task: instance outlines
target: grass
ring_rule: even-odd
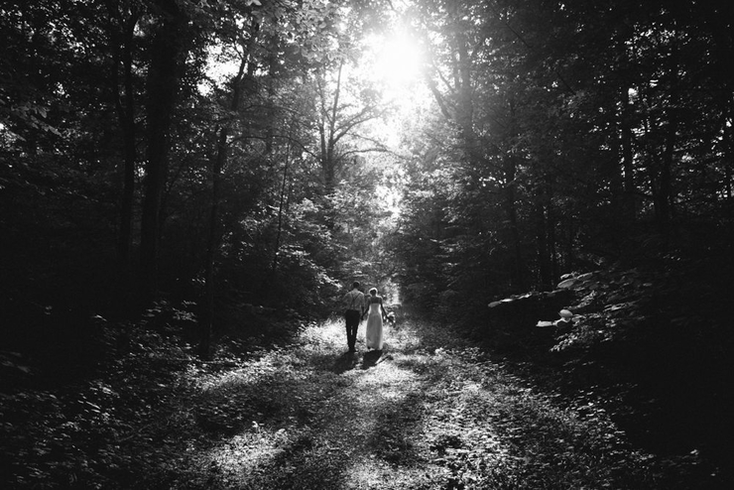
[[[202,377],[199,386],[201,399],[199,410],[206,409],[199,423],[218,433],[192,453],[188,466],[198,475],[207,474],[206,488],[383,489],[518,488],[654,488],[654,470],[645,466],[651,457],[633,452],[601,410],[591,417],[555,407],[552,401],[506,373],[474,347],[459,340],[439,326],[409,323],[386,332],[387,344],[383,353],[365,352],[346,354],[342,322],[333,321],[305,329],[297,343],[287,348],[268,352],[238,369]],[[204,483],[189,479],[175,483],[182,488],[202,488]]]
[[[343,323],[337,319],[305,327],[290,345],[258,352],[245,359],[232,359],[227,368],[188,362],[175,373],[155,373],[143,355],[96,391],[85,390],[86,416],[75,421],[77,437],[70,436],[63,398],[39,397],[35,415],[3,427],[25,451],[20,461],[7,447],[2,456],[16,469],[8,476],[9,488],[66,488],[70,483],[79,488],[260,489],[628,489],[717,488],[694,471],[695,461],[683,467],[633,448],[601,407],[588,404],[572,408],[510,373],[477,348],[455,336],[443,326],[405,320],[396,328],[385,328],[386,346],[382,353],[365,351],[360,337],[358,354],[347,354]],[[38,443],[44,434],[71,440],[54,457],[52,445]],[[42,404],[56,406],[56,418],[43,415]],[[14,402],[7,397],[0,408],[7,413]],[[20,434],[34,435],[24,446]],[[39,447],[51,447],[44,453],[32,452]],[[121,400],[136,401],[124,409]],[[130,377],[131,370],[147,376]]]

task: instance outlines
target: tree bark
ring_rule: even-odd
[[[523,261],[518,219],[517,213],[515,188],[516,188],[517,157],[513,150],[509,150],[509,152],[504,159],[504,206],[510,227],[511,241],[511,247],[513,251],[512,272],[512,278],[513,286],[518,290],[525,290],[526,286],[522,267]],[[511,138],[515,137],[516,130],[515,117],[516,119],[514,101],[510,101],[509,105],[510,123],[510,129],[509,133]]]
[[[331,105],[327,111],[326,102],[327,93],[325,83],[322,89],[322,121],[320,130],[321,136],[321,164],[323,169],[324,179],[324,188],[326,197],[332,195],[335,189],[336,167],[337,121],[339,117],[339,106],[342,87],[342,76],[343,64],[340,64],[338,69],[336,85]]]
[[[281,243],[282,232],[288,191],[288,177],[290,158],[290,142],[286,146],[286,154],[284,163],[283,176],[280,192],[278,214],[278,223],[275,242],[272,265],[272,272],[274,275],[277,270],[279,258],[279,251]]]
[[[217,250],[221,239],[220,225],[221,187],[222,172],[227,162],[229,153],[229,135],[231,131],[231,125],[226,122],[219,130],[216,153],[211,166],[211,192],[209,230],[205,260],[205,310],[200,326],[200,356],[205,359],[209,359],[211,348],[215,307],[215,266]],[[229,111],[234,114],[240,106],[243,93],[243,81],[245,77],[245,72],[249,65],[247,76],[252,76],[254,71],[254,65],[249,62],[248,50],[249,46],[244,46],[245,52],[241,60],[238,72],[232,80],[232,93],[229,107]],[[252,43],[254,43],[255,36],[253,34]]]
[[[677,106],[679,102],[679,81],[677,77],[679,70],[678,50],[674,48],[671,54],[670,81],[670,95],[666,112],[667,124],[665,134],[663,153],[660,160],[658,191],[654,201],[655,209],[655,214],[660,232],[663,237],[666,246],[670,238],[673,209],[673,168],[675,164],[675,148],[678,142],[678,136],[679,118]]]
[[[158,288],[159,247],[162,224],[162,200],[166,182],[170,142],[170,133],[178,92],[181,71],[187,52],[184,36],[187,20],[185,14],[179,9],[175,0],[159,0],[154,4],[159,10],[158,26],[150,48],[151,56],[147,84],[147,153],[145,187],[141,227],[141,246],[140,250],[142,303],[146,305],[155,299]]]
[[[552,205],[550,184],[545,180],[539,184],[535,199],[536,229],[536,235],[538,263],[538,271],[539,281],[542,287],[548,289],[552,288],[556,281],[557,277],[556,271],[558,267],[554,267],[555,245],[555,235],[554,230],[555,224],[552,218]]]
[[[658,187],[654,202],[655,208],[655,214],[660,231],[665,239],[669,238],[672,213],[672,168],[674,164],[674,150],[677,140],[677,125],[676,116],[672,115],[668,123],[665,146],[660,163]]]
[[[632,122],[631,106],[629,98],[629,91],[624,87],[622,97],[622,110],[620,124],[621,151],[623,180],[623,218],[629,222],[635,219],[637,213],[636,204],[636,192],[634,174],[634,160],[633,137],[631,126]]]
[[[131,259],[132,229],[133,210],[135,190],[135,168],[137,156],[136,147],[135,106],[132,65],[133,61],[133,44],[134,30],[138,20],[138,15],[131,11],[121,31],[121,46],[118,45],[119,57],[114,68],[115,89],[117,94],[116,101],[116,107],[122,133],[124,161],[123,165],[122,192],[118,244],[118,259],[124,272],[130,271]],[[118,72],[120,62],[122,66],[122,84],[124,88],[124,94],[119,94],[120,86]]]

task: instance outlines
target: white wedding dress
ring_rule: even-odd
[[[381,302],[376,302],[374,303],[370,303],[365,334],[365,343],[368,349],[382,350],[383,346],[383,324],[381,306]]]

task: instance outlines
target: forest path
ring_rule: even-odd
[[[188,442],[187,453],[178,464],[176,488],[313,489],[602,488],[657,488],[648,464],[650,457],[631,450],[620,433],[600,409],[589,405],[582,410],[561,409],[552,398],[533,390],[473,347],[455,338],[440,327],[406,322],[398,328],[385,328],[386,349],[381,353],[363,351],[364,323],[360,328],[359,353],[347,355],[343,322],[335,320],[305,329],[298,341],[287,348],[267,352],[238,369],[203,376],[190,414],[211,436]]]

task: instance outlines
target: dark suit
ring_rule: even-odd
[[[357,333],[364,305],[364,295],[358,289],[353,289],[345,296],[344,300],[346,308],[345,314],[347,341],[350,353],[356,351],[356,343]]]

